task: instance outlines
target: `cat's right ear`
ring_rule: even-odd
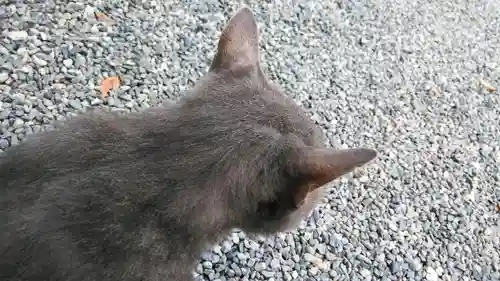
[[[292,191],[295,205],[300,206],[306,197],[308,193],[350,172],[358,167],[366,164],[376,157],[377,154],[375,150],[362,148],[337,150],[330,148],[302,148],[292,162],[290,168],[293,181]]]
[[[253,67],[257,67],[259,64],[259,34],[257,25],[253,13],[249,8],[245,7],[240,9],[227,23],[220,37],[218,44],[217,52],[213,60],[209,70],[216,72],[223,69],[233,69]]]

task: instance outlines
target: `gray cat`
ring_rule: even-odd
[[[252,234],[268,235],[294,228],[316,205],[326,184],[375,158],[376,151],[364,148],[340,150],[323,147],[323,134],[300,108],[263,74],[259,60],[259,33],[253,14],[248,8],[242,8],[230,19],[219,40],[217,53],[208,72],[177,104],[149,109],[139,113],[115,115],[109,112],[97,111],[71,118],[55,131],[41,133],[6,151],[0,160],[0,281],[121,281],[192,280],[194,266],[202,252],[237,228]]]

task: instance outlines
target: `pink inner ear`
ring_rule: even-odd
[[[337,150],[329,148],[324,148],[322,149],[313,149],[305,151],[304,159],[301,170],[308,174],[311,181],[320,186],[332,181],[341,176],[348,173],[358,167],[366,164],[377,156],[375,150],[361,148],[355,149],[351,149]]]
[[[317,189],[351,171],[358,166],[366,164],[376,156],[376,152],[369,149],[356,149],[336,150],[329,148],[316,149],[314,148],[305,148],[297,166],[303,178],[299,179],[299,185],[294,194],[294,199],[297,205],[300,205],[307,196],[308,193]]]
[[[309,184],[305,184],[305,185],[300,186],[297,191],[294,195],[294,200],[295,204],[297,207],[301,206],[304,202],[305,198],[306,198],[308,193],[310,192],[310,188]]]
[[[338,170],[334,167],[328,166],[321,166],[323,167],[318,167],[317,166],[318,170],[314,171],[311,176],[312,176],[311,181],[316,187],[317,188],[330,182],[341,176],[344,172]]]
[[[295,205],[298,207],[302,205],[304,203],[305,199],[309,193],[321,187],[322,186],[312,182],[308,182],[310,183],[306,183],[300,186],[294,196]]]

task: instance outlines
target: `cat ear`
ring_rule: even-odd
[[[306,148],[298,154],[300,155],[294,164],[293,168],[296,179],[294,189],[294,198],[296,206],[300,206],[304,200],[308,193],[346,174],[358,167],[366,164],[376,157],[377,153],[374,150],[362,148],[338,150],[330,148]]]
[[[210,67],[210,71],[216,71],[219,69],[232,69],[239,68],[254,67],[259,64],[259,34],[257,24],[253,14],[249,8],[246,7],[239,10],[228,22],[219,39],[217,52]]]

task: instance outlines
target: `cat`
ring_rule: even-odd
[[[242,7],[230,18],[220,36],[215,56],[205,75],[175,104],[159,106],[128,114],[115,114],[103,110],[84,113],[67,120],[54,130],[36,134],[6,151],[0,158],[0,281],[122,281],[193,280],[194,267],[202,252],[228,235],[232,229],[239,229],[249,234],[266,235],[292,230],[313,210],[324,194],[325,185],[376,158],[376,151],[368,148],[334,149],[323,145],[325,137],[317,125],[308,118],[304,110],[266,77],[261,67],[259,48],[259,33],[254,13],[247,7]]]

